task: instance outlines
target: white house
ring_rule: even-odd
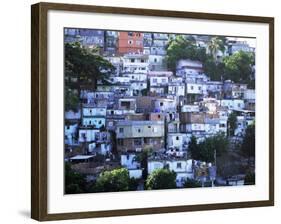
[[[163,168],[167,168],[171,171],[174,171],[176,174],[176,183],[178,187],[182,187],[187,178],[192,179],[194,178],[192,163],[192,159],[174,159],[176,158],[170,159],[156,159],[154,158],[150,159],[149,157],[148,162],[148,174],[151,174],[154,170]]]
[[[181,131],[191,133],[196,133],[205,132],[205,124],[203,123],[191,123],[189,124],[182,124],[181,127]]]
[[[186,59],[184,60],[179,60],[177,64],[177,73],[175,73],[179,76],[185,76],[183,77],[190,75],[198,75],[203,73],[203,66],[202,62],[198,61],[190,60]]]
[[[149,70],[149,64],[148,55],[144,54],[127,54],[122,58],[123,62],[123,72],[128,73],[141,73],[146,74]]]
[[[219,102],[220,106],[226,107],[230,110],[241,110],[245,108],[245,104],[243,99],[225,99],[217,101]]]
[[[164,76],[151,76],[149,77],[150,85],[151,87],[156,86],[167,86],[169,82],[169,81],[168,77]]]
[[[207,87],[207,91],[212,92],[221,92],[223,89],[223,83],[220,81],[209,81],[206,83]]]
[[[255,89],[247,89],[244,91],[243,98],[245,100],[255,100]]]
[[[65,132],[64,130],[65,138],[65,143],[69,145],[71,145],[75,144],[75,137],[77,133],[78,125],[79,124],[68,124],[66,125],[65,126]]]
[[[183,83],[181,84],[169,84],[168,87],[168,94],[171,95],[180,96],[184,96],[185,94],[185,84]]]
[[[126,76],[113,76],[115,77],[111,77],[110,79],[112,83],[129,84],[131,80],[130,77]]]
[[[181,112],[199,112],[199,105],[192,104],[190,105],[183,105],[181,108]]]
[[[147,82],[145,81],[134,81],[132,82],[131,83],[131,88],[133,91],[134,95],[139,95],[143,89],[144,90],[147,89]]]
[[[65,114],[65,119],[68,120],[77,120],[81,119],[81,112],[79,109],[77,112],[70,110],[68,111],[66,111]]]
[[[220,130],[220,119],[218,118],[210,118],[206,117],[205,120],[205,131],[207,135],[213,135],[217,134]]]
[[[154,105],[154,108],[155,112],[175,112],[176,110],[176,100],[172,99],[164,98],[158,98],[153,101]]]
[[[147,74],[139,73],[132,73],[131,74],[127,74],[123,75],[129,77],[131,81],[147,81]]]
[[[83,106],[82,111],[83,117],[99,116],[106,116],[106,107],[102,107],[90,106]]]
[[[80,128],[79,131],[79,142],[91,142],[95,141],[96,137],[95,138],[96,134],[96,133],[101,132],[97,129],[92,129],[84,128]]]
[[[135,178],[137,179],[142,178],[142,170],[139,162],[136,161],[136,154],[126,153],[128,154],[122,154],[121,157],[121,165],[126,168],[128,169],[129,174],[130,178]]]
[[[83,117],[82,120],[82,125],[85,126],[92,126],[96,128],[98,128],[105,127],[105,123],[106,121],[105,117]]]
[[[189,135],[188,135],[185,133],[168,133],[167,136],[167,144],[168,148],[178,149],[180,151],[187,150],[189,139],[190,141]]]
[[[151,71],[158,71],[165,70],[166,68],[166,66],[165,55],[155,55],[149,54],[149,66]]]
[[[206,95],[207,93],[207,85],[204,83],[186,83],[186,93],[189,94],[201,94]]]
[[[105,155],[109,152],[110,152],[112,148],[111,144],[107,143],[101,143],[93,142],[88,145],[88,151],[91,153],[98,153],[104,155]]]

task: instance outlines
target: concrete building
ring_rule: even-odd
[[[182,187],[187,178],[192,179],[194,178],[193,168],[191,159],[175,158],[168,158],[154,157],[148,159],[148,173],[151,174],[154,170],[159,169],[166,168],[176,173],[176,183],[177,187]]]
[[[148,55],[142,54],[125,54],[123,58],[123,72],[126,73],[136,73],[147,74],[147,73],[149,70],[149,66]]]
[[[164,148],[164,121],[135,121],[127,120],[125,121],[118,121],[116,125],[117,151],[122,152],[135,152],[142,151],[145,146],[151,146],[154,151],[160,150]]]
[[[118,48],[117,50],[119,54],[137,53],[139,54],[143,52],[143,33],[137,32],[119,32],[118,41]]]

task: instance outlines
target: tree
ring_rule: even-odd
[[[68,194],[84,193],[87,191],[86,186],[86,179],[84,175],[74,171],[71,169],[71,165],[69,163],[65,163],[65,193]]]
[[[192,135],[190,140],[188,144],[188,149],[191,155],[191,158],[197,160],[201,159],[200,158],[200,151],[197,141],[196,137],[193,135]]]
[[[115,70],[114,66],[108,61],[104,59],[99,55],[97,49],[90,49],[81,45],[81,44],[77,42],[75,43],[65,43],[65,110],[70,110],[77,111],[79,107],[79,100],[81,88],[82,85],[88,85],[95,90],[96,86],[97,80],[107,80],[109,74]]]
[[[146,183],[146,187],[148,190],[157,189],[171,189],[176,188],[176,173],[167,169],[155,169],[148,177]]]
[[[254,185],[255,183],[255,173],[247,173],[244,180],[244,185]]]
[[[187,188],[195,188],[203,186],[202,185],[199,181],[187,178],[185,182],[184,183],[184,187]]]
[[[234,136],[235,130],[237,127],[237,117],[235,113],[233,112],[229,115],[227,123],[228,125],[228,135],[230,136]]]
[[[123,168],[118,168],[120,169],[115,169],[111,171],[106,171],[101,174],[98,178],[92,189],[93,192],[113,192],[122,191],[135,190],[137,189],[132,189],[132,186],[134,186],[134,180],[130,180],[129,173],[127,169]]]
[[[219,51],[224,52],[225,50],[225,40],[223,38],[215,36],[216,37],[212,37],[207,47],[211,55],[216,62],[217,60],[217,55]]]
[[[77,112],[79,105],[79,98],[78,93],[75,93],[75,91],[69,88],[65,88],[65,111],[71,110]]]
[[[147,166],[148,166],[147,162],[148,158],[152,153],[153,149],[152,146],[145,146],[142,151],[143,152],[138,153],[134,159],[135,159],[135,161],[139,162],[143,170],[142,175],[143,179],[145,180],[147,177],[148,173]]]
[[[212,56],[208,56],[206,60],[203,65],[204,70],[206,74],[210,77],[211,80],[216,81],[222,81],[222,80],[224,77],[225,64],[223,62],[219,62],[215,61],[213,57]]]
[[[204,61],[206,60],[206,49],[195,45],[194,39],[190,38],[186,38],[182,35],[178,35],[175,39],[170,40],[167,47],[167,62],[168,68],[174,71],[176,71],[177,62],[181,59],[186,59]]]
[[[253,157],[255,157],[255,124],[251,124],[253,125],[249,125],[246,129],[241,146],[241,150],[243,155],[245,155],[249,159],[248,161],[250,162],[250,158]]]
[[[233,54],[233,55],[225,57],[223,61],[225,65],[225,73],[224,77],[225,79],[229,79],[237,83],[244,83],[248,84],[248,87],[253,88],[255,87],[255,78],[254,74],[255,74],[254,70],[255,60],[254,53],[253,53],[241,51],[238,52]]]
[[[192,158],[194,159],[206,162],[215,162],[216,158],[216,156],[221,156],[221,154],[227,151],[228,145],[228,140],[224,134],[222,133],[220,133],[216,135],[211,137],[206,138],[206,139],[198,144],[198,151],[199,151],[196,157],[197,158]]]

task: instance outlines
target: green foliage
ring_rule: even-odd
[[[91,49],[83,46],[77,42],[75,43],[65,43],[65,109],[70,110],[77,111],[79,106],[79,101],[81,86],[85,84],[92,86],[94,90],[96,87],[97,80],[106,80],[110,74],[115,70],[114,66],[108,61],[98,54],[98,49]]]
[[[255,124],[251,124],[253,125],[249,125],[246,130],[245,133],[242,144],[241,145],[241,150],[243,154],[244,155],[249,158],[251,157],[255,157]]]
[[[249,88],[255,88],[255,80],[253,67],[255,64],[255,58],[253,53],[252,53],[241,51],[238,52],[230,56],[224,58],[223,61],[225,65],[225,80],[229,79],[237,83],[247,83]]]
[[[175,39],[171,39],[168,44],[167,49],[167,64],[169,69],[176,71],[177,62],[181,59],[200,60],[203,64],[204,70],[206,74],[211,78],[209,79],[216,81],[227,80],[229,79],[237,83],[247,83],[249,88],[255,88],[255,82],[254,71],[253,67],[255,64],[255,60],[254,53],[240,51],[230,56],[224,57],[222,61],[218,61],[216,56],[219,51],[224,52],[226,47],[226,37],[215,37],[211,38],[207,47],[208,49],[208,55],[204,47],[200,47],[196,45],[194,39],[179,35]]]
[[[143,170],[142,175],[143,179],[146,179],[148,174],[147,167],[148,166],[147,161],[148,157],[152,154],[153,149],[152,146],[145,146],[141,152],[137,154],[136,153],[135,161],[139,162]]]
[[[201,47],[196,46],[193,39],[187,38],[183,37],[185,36],[180,35],[175,38],[175,39],[170,41],[167,48],[167,62],[168,68],[174,71],[176,70],[176,67],[178,60],[182,59],[186,59],[204,61],[206,60],[206,49]]]
[[[224,37],[218,37],[216,36],[211,38],[208,45],[208,49],[211,55],[216,62],[217,58],[217,55],[219,51],[223,52],[225,51],[225,47],[226,41]]]
[[[128,170],[124,168],[119,168],[121,169],[115,169],[111,171],[107,171],[103,172],[97,180],[94,186],[93,187],[92,191],[97,192],[115,192],[120,191],[137,190],[133,187],[135,186],[134,181],[135,180],[130,180],[129,174]]]
[[[206,138],[205,140],[199,143],[198,143],[192,138],[192,143],[189,144],[189,151],[190,149],[192,159],[198,160],[206,162],[214,162],[215,158],[215,154],[218,156],[227,151],[228,145],[229,144],[228,140],[224,134],[220,133],[216,135],[211,137]]]
[[[75,112],[77,112],[79,107],[79,98],[78,94],[73,91],[72,89],[66,88],[65,89],[65,111],[71,110]]]
[[[171,189],[176,188],[176,173],[167,169],[155,169],[148,177],[146,183],[146,187],[148,190],[157,189]]]
[[[255,183],[255,173],[247,173],[244,180],[244,185],[254,185]]]
[[[91,49],[83,46],[77,42],[75,43],[65,43],[65,72],[66,78],[71,77],[77,77],[81,80],[87,81],[93,79],[102,79],[107,78],[110,73],[115,69],[113,65],[108,61],[103,58],[103,57],[98,54],[98,49],[95,48]]]
[[[237,128],[237,117],[235,113],[233,112],[229,115],[228,119],[227,124],[228,122],[228,133],[230,136],[234,136],[235,129]]]
[[[194,188],[201,187],[202,186],[200,182],[199,181],[187,178],[184,184],[184,188]]]
[[[213,57],[210,56],[209,55],[203,65],[204,70],[207,75],[209,76],[212,81],[221,81],[223,79],[223,75],[224,73],[225,67],[224,63],[220,62],[216,62]]]
[[[196,137],[192,135],[190,140],[188,144],[188,148],[191,155],[191,158],[198,160],[200,157],[200,149],[198,144],[197,141]]]
[[[76,172],[71,169],[71,165],[69,163],[65,163],[65,193],[68,194],[72,194],[81,193],[85,192],[86,188],[86,180],[84,175]]]

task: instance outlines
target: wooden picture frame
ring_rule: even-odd
[[[274,18],[269,17],[247,16],[216,14],[197,12],[168,11],[149,9],[125,8],[84,5],[80,5],[49,3],[39,3],[31,6],[31,26],[32,30],[31,35],[32,42],[31,47],[31,75],[32,79],[31,84],[31,133],[32,137],[31,152],[32,159],[31,168],[31,197],[31,218],[41,221],[68,219],[73,219],[135,215],[180,212],[210,210],[234,208],[242,208],[251,207],[270,206],[274,206]],[[191,205],[137,208],[110,210],[57,213],[48,213],[48,171],[47,167],[48,149],[47,133],[48,119],[47,113],[48,109],[48,90],[47,86],[48,80],[47,65],[48,57],[47,53],[48,45],[48,22],[47,15],[50,10],[58,11],[79,12],[113,14],[173,18],[177,18],[198,19],[216,21],[243,22],[265,24],[269,24],[269,118],[269,131],[268,135],[269,139],[269,167],[268,200],[247,201],[228,203],[218,203]]]

